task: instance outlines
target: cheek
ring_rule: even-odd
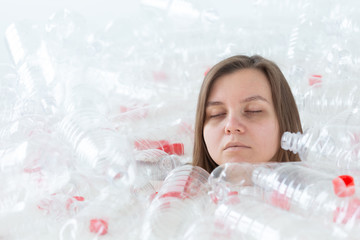
[[[276,121],[275,123],[272,121],[257,127],[256,136],[258,140],[259,143],[263,146],[267,148],[276,148],[276,151],[279,146],[280,137],[279,136],[279,127]]]
[[[208,125],[205,125],[204,128],[203,133],[205,144],[210,154],[211,154],[212,150],[214,146],[214,143],[218,141],[217,135],[216,133],[216,129]]]
[[[208,126],[209,125],[205,125],[203,131],[203,135],[206,146],[208,147],[209,143],[210,145],[210,140],[212,139],[211,135],[212,132]]]

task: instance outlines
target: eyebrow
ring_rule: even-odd
[[[263,97],[259,95],[253,95],[255,96],[251,96],[244,99],[239,102],[243,103],[255,101],[263,101],[269,103],[269,101]],[[223,105],[223,103],[219,101],[209,101],[206,103],[206,107],[210,106]]]

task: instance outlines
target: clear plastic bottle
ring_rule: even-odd
[[[360,140],[359,142],[360,130],[358,124],[360,117],[360,112],[358,108],[353,108],[355,109],[345,111],[330,118],[324,125],[316,124],[311,128],[307,129],[304,133],[295,133],[285,132],[281,139],[281,147],[285,150],[289,150],[295,153],[298,153],[301,159],[308,162],[309,164],[314,163],[314,164],[319,163],[345,169],[359,169],[360,165]]]
[[[359,198],[355,194],[355,188],[353,178],[347,175],[336,176],[305,167],[299,164],[281,164],[283,165],[264,166],[255,168],[252,179],[255,185],[261,188],[264,195],[265,201],[284,209],[298,214],[308,218],[309,217],[321,219],[325,222],[334,222],[340,224],[353,224],[359,221],[360,217],[360,211]]]
[[[335,223],[341,225],[345,225],[350,229],[359,223],[360,215],[360,209],[359,198],[355,193],[354,179],[348,175],[343,175],[339,176],[310,168],[302,163],[277,163],[259,164],[237,163],[230,163],[220,166],[214,170],[209,179],[212,189],[212,194],[216,197],[218,202],[225,204],[234,203],[233,196],[252,197],[270,204],[277,207],[304,217],[317,220],[326,224]],[[244,201],[240,197],[238,201]]]
[[[324,83],[316,84],[312,86],[304,93],[298,97],[298,105],[299,111],[303,111],[309,114],[315,114],[325,116],[333,116],[338,113],[340,113],[347,109],[352,109],[360,106],[360,100],[358,95],[359,87],[355,81],[352,83],[350,82],[344,85],[340,85],[338,82],[330,83]],[[310,79],[319,78],[314,75],[309,78]],[[322,81],[320,76],[320,80],[311,80],[314,81]]]
[[[179,239],[183,240],[243,240],[248,238],[244,238],[242,234],[234,231],[231,226],[224,224],[224,222],[217,220],[213,215],[213,211],[208,211],[208,214],[211,214],[211,216],[203,216],[199,219],[195,220],[191,227],[187,229],[182,238]]]
[[[321,164],[330,166],[331,167],[337,167],[343,169],[360,169],[359,151],[358,153],[359,146],[356,135],[349,133],[348,134],[344,133],[343,138],[335,136],[331,136],[326,129],[310,129],[302,134],[300,133],[295,133],[285,132],[281,139],[281,147],[285,150],[289,150],[295,153],[298,153],[301,159],[302,160],[315,165]]]
[[[59,233],[59,239],[71,239],[75,240],[80,239],[86,239],[113,238],[113,236],[123,239],[138,239],[137,236],[139,232],[136,224],[141,223],[141,219],[139,218],[143,213],[143,208],[128,198],[129,193],[127,188],[118,188],[113,185],[107,184],[98,196],[91,196],[90,201],[69,218],[62,222]]]
[[[128,168],[129,163],[132,159],[129,141],[125,136],[120,135],[112,129],[110,124],[100,115],[96,112],[88,111],[84,111],[67,115],[57,126],[57,131],[65,142],[67,142],[76,154],[76,158],[73,163],[77,170],[82,171],[94,171],[100,174],[110,174],[112,179],[118,176],[125,176]]]
[[[25,96],[34,101],[42,108],[43,112],[37,112],[37,114],[54,114],[58,109],[59,105],[52,90],[57,83],[54,81],[55,77],[55,67],[52,62],[46,43],[42,38],[42,32],[38,26],[29,24],[24,22],[11,24],[7,29],[5,35],[9,49],[16,67],[19,78],[19,85]]]
[[[169,239],[181,236],[185,230],[191,223],[193,219],[201,217],[203,211],[204,203],[208,200],[206,199],[208,188],[207,179],[209,174],[203,169],[189,165],[185,165],[174,169],[169,175],[168,175],[159,191],[152,202],[146,215],[142,231],[142,239]]]
[[[230,236],[239,236],[244,239],[315,239],[319,239],[323,238],[328,239],[348,239],[349,234],[348,234],[340,228],[332,224],[324,225],[319,222],[304,218],[282,210],[255,199],[238,195],[240,196],[232,196],[239,199],[233,204],[220,204],[215,211],[214,215],[218,224],[228,226]]]
[[[227,220],[230,225],[236,223],[240,231],[244,234],[246,239],[253,234],[257,234],[255,230],[251,229],[250,218],[256,224],[260,222],[265,226],[261,229],[274,229],[280,239],[287,239],[294,231],[281,226],[290,221],[298,222],[297,226],[304,224],[309,232],[304,234],[314,238],[318,228],[323,229],[336,226],[333,232],[328,234],[331,239],[337,236],[346,236],[353,235],[352,231],[356,231],[359,220],[360,212],[359,198],[355,194],[355,189],[351,176],[337,176],[314,170],[307,167],[302,163],[276,163],[260,164],[238,163],[227,163],[216,168],[210,176],[209,181],[212,189],[211,194],[217,198],[218,209],[223,215],[227,211],[231,212],[235,209],[236,213],[230,213]],[[292,237],[302,239],[301,234],[296,234]],[[287,227],[292,228],[293,223]],[[269,219],[277,219],[273,222]],[[244,222],[238,224],[239,220]],[[265,220],[268,216],[269,220]]]
[[[164,181],[167,175],[174,169],[182,165],[183,165],[181,160],[179,156],[175,155],[171,155],[163,151],[156,149],[149,149],[145,150],[140,150],[135,153],[135,161],[136,177],[137,181],[142,178],[146,181],[155,183]]]
[[[18,89],[18,81],[19,81],[17,73],[14,66],[5,64],[0,64],[0,120],[0,124],[2,125],[10,121],[12,121],[19,117],[18,104],[19,106],[20,95]]]

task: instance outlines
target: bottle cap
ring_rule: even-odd
[[[85,200],[84,197],[80,196],[73,196],[73,197],[68,199],[66,203],[66,209],[69,210],[72,204],[73,202],[74,204],[74,202],[73,198],[74,199],[81,202]],[[78,208],[74,209],[77,210],[77,209]]]
[[[175,143],[171,144],[165,144],[160,147],[157,148],[161,150],[162,150],[167,153],[171,155],[175,154],[178,155],[183,155],[184,153],[184,145],[181,143]]]
[[[321,75],[313,74],[315,75],[311,75],[309,78],[309,83],[308,81],[309,86],[321,86],[322,80],[322,75]]]
[[[333,179],[332,184],[333,182],[334,193],[339,197],[346,197],[354,195],[355,191],[354,180],[352,176],[348,175],[342,175]]]
[[[108,225],[107,221],[106,221],[102,219],[91,219],[89,229],[90,227],[90,232],[95,233],[100,235],[104,235],[107,234],[108,229]]]
[[[134,144],[136,149],[141,150],[154,149],[158,149],[163,151],[171,155],[175,154],[180,156],[184,154],[184,147],[183,143],[170,143],[169,141],[165,140],[160,140],[156,141],[152,140],[143,139],[139,140],[136,140]]]
[[[170,143],[169,141],[165,140],[158,140],[158,141],[146,139],[141,139],[134,142],[135,148],[139,150],[156,149],[161,149],[160,147],[164,145],[169,145]]]

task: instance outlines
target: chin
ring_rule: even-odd
[[[228,159],[223,162],[224,163],[242,163],[244,162],[251,163],[252,161],[248,159],[244,158],[230,158],[232,159]]]

